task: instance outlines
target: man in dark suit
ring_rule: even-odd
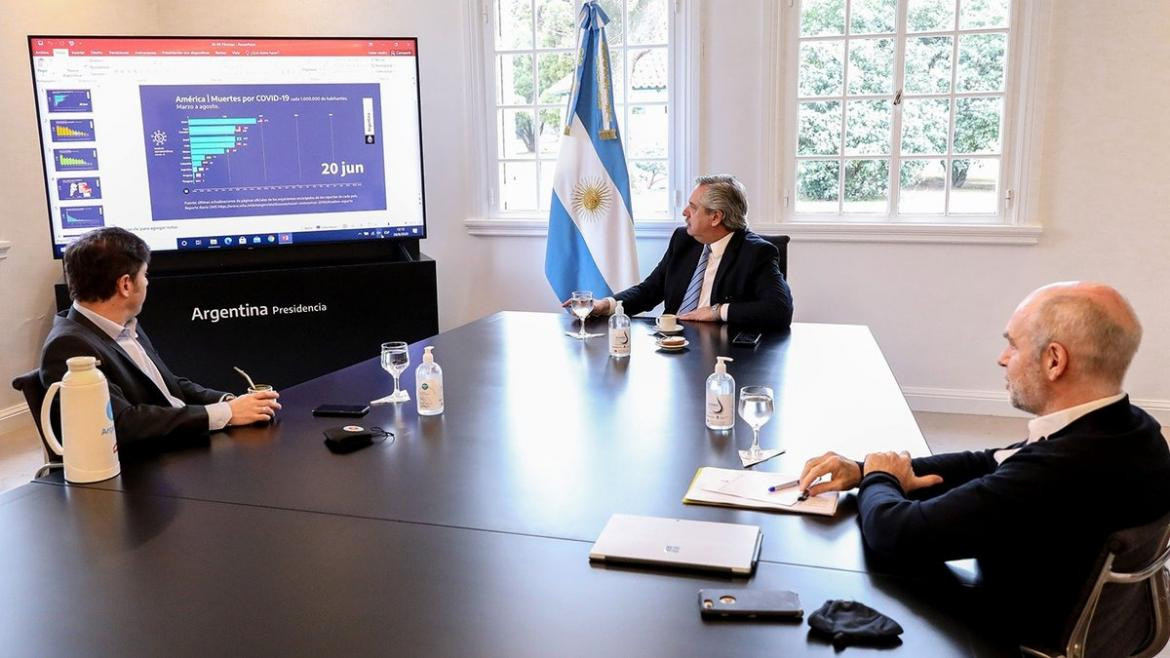
[[[859,487],[858,506],[864,541],[874,552],[920,568],[947,560],[976,557],[997,626],[1009,628],[1019,642],[1056,647],[1108,535],[1121,529],[1147,524],[1170,512],[1170,453],[1157,421],[1131,403],[1120,386],[1140,342],[1141,326],[1129,303],[1115,290],[1100,283],[1061,283],[1040,288],[1020,303],[1003,333],[1008,343],[999,357],[1013,406],[1038,416],[1029,422],[1028,439],[1005,448],[911,459],[906,453],[876,453],[860,463],[829,453],[806,463],[800,485],[812,494]],[[1145,634],[1139,629],[1122,631],[1121,641],[1139,649]],[[831,481],[813,486],[813,479],[831,473]],[[1124,646],[1117,655],[1131,655]]]
[[[67,370],[66,359],[76,356],[95,356],[108,383],[119,449],[149,445],[173,436],[204,433],[231,425],[241,425],[270,419],[280,407],[276,391],[254,393],[237,397],[225,392],[211,390],[171,373],[136,322],[146,297],[149,249],[142,240],[121,228],[106,228],[87,233],[70,245],[64,255],[66,281],[73,301],[72,307],[57,315],[42,350],[40,373],[44,386],[60,380]]]
[[[790,325],[793,307],[790,289],[779,269],[777,247],[746,228],[747,201],[742,184],[733,177],[717,175],[698,178],[683,214],[687,225],[675,231],[659,264],[643,282],[595,303],[594,314],[605,315],[612,312],[615,300],[622,301],[625,312],[631,315],[650,310],[662,302],[666,313],[677,313],[680,320],[729,322],[767,329],[785,329]]]

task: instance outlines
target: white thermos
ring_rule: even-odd
[[[63,456],[65,479],[74,483],[89,483],[109,479],[120,473],[113,414],[106,378],[97,367],[97,358],[90,356],[79,356],[66,359],[68,370],[61,381],[53,383],[48,389],[41,410],[42,428],[48,444],[56,454]],[[59,390],[61,401],[60,407],[61,429],[64,439],[64,445],[53,432],[50,414],[53,400]]]

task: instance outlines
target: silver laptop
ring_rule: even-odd
[[[753,572],[760,553],[763,535],[759,526],[686,520],[621,514],[613,514],[590,551],[590,560],[617,563],[645,564],[681,568],[690,568],[747,575]]]

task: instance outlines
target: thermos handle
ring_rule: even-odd
[[[47,391],[42,405],[41,414],[41,421],[42,433],[48,446],[59,456],[63,456],[63,448],[58,438],[53,432],[51,420],[51,411],[53,399],[58,392],[62,382],[53,382]]]

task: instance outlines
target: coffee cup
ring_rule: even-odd
[[[661,314],[656,321],[659,329],[667,331],[672,331],[678,328],[677,316],[673,314]]]

